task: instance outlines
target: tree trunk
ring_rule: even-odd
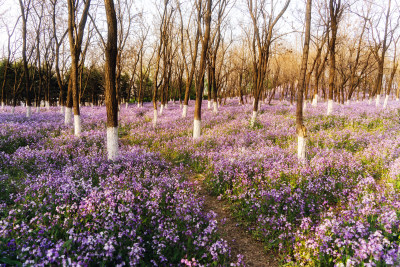
[[[303,50],[302,65],[301,64],[300,79],[299,86],[297,94],[296,119],[296,128],[298,139],[298,159],[304,161],[306,160],[306,148],[307,132],[306,128],[303,123],[303,96],[304,88],[306,85],[305,81],[306,77],[307,64],[309,51],[310,34],[311,12],[311,6],[312,2],[311,0],[307,0],[306,9],[306,15],[305,38]]]
[[[3,79],[1,95],[1,107],[4,108],[5,103],[5,99],[4,94],[7,83],[7,76],[9,65],[9,57],[8,57],[4,68],[4,72]]]
[[[81,130],[81,126],[79,104],[78,72],[79,59],[81,52],[81,48],[85,25],[87,20],[89,8],[91,0],[87,0],[85,3],[83,13],[82,11],[81,19],[77,27],[75,19],[77,8],[75,0],[68,0],[68,29],[69,39],[71,54],[71,74],[72,92],[74,115],[74,133],[76,136],[80,136]]]
[[[29,7],[24,6],[24,3],[20,0],[19,0],[21,12],[22,24],[22,37],[23,41],[22,50],[23,66],[25,83],[25,87],[26,109],[26,117],[31,117],[31,105],[30,86],[30,82],[28,65],[26,53],[27,39],[27,20],[29,12]]]
[[[117,55],[117,20],[113,0],[104,0],[108,27],[108,35],[105,54],[106,58],[105,65],[105,98],[107,114],[107,151],[109,160],[115,160],[118,156],[118,111],[116,75]]]
[[[334,90],[335,74],[336,74],[335,70],[336,56],[335,54],[336,40],[338,24],[338,11],[340,4],[340,0],[338,0],[338,5],[335,9],[334,4],[335,0],[330,0],[329,3],[330,18],[331,28],[331,39],[329,43],[329,77],[328,88],[329,86],[328,100],[327,115],[330,115],[333,111],[333,98]]]
[[[67,125],[71,124],[72,110],[73,105],[72,96],[72,80],[70,76],[68,82],[67,97],[66,101],[65,118],[65,122],[64,120],[65,125]]]
[[[210,36],[211,13],[212,5],[212,0],[207,0],[207,9],[205,15],[205,33],[202,42],[202,49],[201,53],[200,62],[199,75],[196,82],[196,98],[194,116],[193,138],[196,139],[200,137],[201,133],[201,106],[204,87],[204,79],[206,64],[206,59],[207,55]],[[198,6],[202,5],[200,0],[199,0]],[[200,13],[200,6],[198,11]]]

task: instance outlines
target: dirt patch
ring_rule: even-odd
[[[229,204],[223,200],[218,200],[218,198],[210,195],[202,184],[204,176],[200,174],[194,175],[192,174],[188,176],[192,182],[197,181],[199,185],[198,192],[200,196],[204,197],[204,208],[207,210],[212,210],[217,214],[218,226],[218,230],[222,238],[224,238],[228,243],[231,249],[232,255],[236,255],[240,254],[244,256],[244,261],[247,266],[262,267],[279,266],[278,257],[272,253],[267,253],[264,248],[263,243],[256,240],[252,237],[250,233],[238,225],[236,221],[229,212]]]

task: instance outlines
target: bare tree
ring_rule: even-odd
[[[328,45],[329,51],[329,81],[328,85],[329,89],[328,102],[327,111],[327,115],[331,114],[333,110],[333,101],[334,87],[336,71],[336,42],[337,38],[338,26],[344,10],[340,0],[329,0],[329,11],[330,33],[330,37]]]
[[[118,52],[117,39],[118,41],[117,20],[113,0],[104,0],[106,12],[108,28],[108,35],[105,53],[106,57],[105,68],[105,96],[107,115],[107,145],[108,159],[115,160],[118,156],[118,105],[116,93],[116,69]]]
[[[117,0],[117,7],[116,9],[118,26],[118,50],[117,57],[116,86],[117,98],[119,105],[121,101],[120,96],[120,91],[121,75],[123,67],[123,55],[125,46],[130,35],[134,17],[132,13],[133,0]]]
[[[81,47],[86,23],[88,15],[89,8],[91,0],[86,0],[81,17],[78,26],[76,20],[78,5],[78,1],[74,0],[68,0],[68,31],[70,47],[71,55],[71,83],[73,99],[74,115],[74,132],[76,136],[80,136],[81,130],[81,126],[79,104],[78,74],[79,59],[82,51]],[[67,110],[70,108],[68,106]]]
[[[157,107],[158,89],[161,85],[161,94],[160,92],[161,104],[160,113],[161,115],[165,103],[165,99],[166,87],[168,87],[169,63],[170,56],[171,50],[171,41],[169,37],[171,31],[172,17],[174,13],[174,9],[169,1],[170,0],[164,0],[163,8],[161,14],[161,19],[159,31],[160,36],[159,41],[156,48],[156,59],[155,66],[156,68],[153,81],[153,99],[152,97],[154,111],[153,126],[156,127],[157,121]],[[158,79],[159,73],[161,73],[161,79]],[[160,72],[160,66],[162,62],[162,68]]]
[[[389,32],[389,28],[391,20],[391,0],[388,0],[388,4],[386,12],[384,19],[385,19],[383,41],[379,34],[380,15],[374,28],[372,20],[369,19],[372,32],[372,37],[375,45],[374,54],[376,60],[378,64],[378,70],[377,77],[374,84],[373,90],[370,96],[370,100],[371,98],[376,96],[376,106],[379,106],[380,97],[382,86],[384,72],[385,56],[388,49],[391,39],[390,34],[392,36],[393,32]],[[389,42],[387,41],[389,36]]]
[[[368,17],[363,17],[363,22],[360,34],[358,38],[357,44],[347,44],[350,51],[349,56],[349,60],[347,63],[347,68],[340,68],[338,71],[345,70],[349,71],[349,83],[347,97],[348,102],[357,88],[360,84],[363,76],[366,72],[370,63],[371,54],[371,50],[364,51],[366,46],[363,41],[364,35],[366,28]],[[354,52],[355,54],[354,60],[352,60]]]
[[[1,91],[1,107],[4,108],[5,102],[5,92],[7,84],[7,75],[9,70],[9,66],[11,63],[12,57],[14,57],[14,53],[12,52],[11,39],[17,27],[20,17],[19,17],[12,28],[12,29],[9,28],[8,23],[4,22],[6,29],[8,38],[7,39],[7,52],[6,63],[4,67],[3,81]]]
[[[254,0],[247,0],[247,5],[250,15],[252,21],[253,29],[251,40],[251,48],[253,56],[253,82],[254,98],[253,113],[251,123],[253,126],[256,119],[258,110],[260,96],[263,89],[267,71],[270,54],[271,45],[273,41],[274,28],[289,6],[290,0],[287,0],[276,17],[274,16],[276,7],[272,1],[271,6],[271,12],[268,11],[264,1]]]
[[[216,4],[216,10],[217,16],[215,24],[214,31],[211,38],[208,56],[209,69],[208,92],[209,101],[210,101],[208,108],[211,109],[211,101],[213,106],[213,110],[215,114],[218,112],[217,106],[217,102],[218,84],[217,79],[218,79],[216,70],[217,62],[217,57],[219,50],[221,42],[223,42],[223,38],[221,32],[221,25],[224,18],[226,14],[226,10],[228,2],[227,0],[219,0]],[[222,68],[223,60],[227,48],[222,50],[221,60],[220,65]],[[217,74],[220,75],[221,71]]]
[[[29,15],[31,7],[31,0],[19,0],[22,22],[22,38],[23,42],[22,49],[23,66],[24,72],[25,84],[26,112],[26,117],[31,117],[31,106],[30,81],[28,65],[27,54],[26,52],[27,48],[27,22]]]
[[[200,40],[201,24],[201,13],[198,12],[196,18],[195,25],[197,25],[196,30],[195,36],[194,43],[190,40],[189,31],[192,14],[189,19],[189,23],[186,30],[184,28],[182,13],[179,2],[178,2],[177,6],[180,17],[181,24],[180,25],[180,29],[181,45],[180,45],[184,66],[186,75],[185,88],[185,92],[183,104],[182,117],[187,117],[187,112],[189,100],[189,95],[190,89],[193,83],[193,79],[196,69],[196,64],[199,44]],[[186,49],[188,45],[189,48],[190,56],[190,66],[186,55],[187,53]],[[186,38],[189,41],[187,45],[184,41],[185,39],[185,33],[186,31]],[[194,5],[192,12],[196,12],[196,5]]]
[[[65,73],[61,73],[60,66],[60,49],[64,39],[68,32],[68,30],[64,31],[64,32],[60,39],[57,32],[57,28],[58,30],[56,19],[58,15],[57,12],[57,0],[50,0],[52,15],[51,13],[52,19],[53,34],[54,44],[55,67],[55,71],[57,82],[59,89],[59,104],[61,108],[60,111],[63,115],[64,111],[64,99],[63,93],[67,80],[63,77]]]
[[[195,139],[200,137],[201,133],[201,109],[202,99],[204,87],[204,80],[206,65],[206,60],[210,38],[211,19],[212,5],[212,0],[207,0],[205,14],[204,12],[205,32],[201,38],[202,48],[200,56],[200,61],[199,74],[196,81],[196,98],[194,116],[193,138]],[[200,0],[197,3],[197,8],[199,13],[202,13],[202,1]]]
[[[149,29],[148,27],[141,27],[141,31],[139,43],[139,50],[138,54],[139,62],[139,79],[138,92],[137,97],[138,107],[142,107],[143,105],[143,97],[144,93],[143,82],[143,78],[147,73],[143,74],[143,55],[145,52],[145,41],[148,35]],[[132,73],[132,80],[131,84],[133,84],[129,87],[133,86],[134,73]],[[146,69],[146,73],[149,69],[149,65]],[[151,63],[151,59],[150,58],[149,63],[150,64]]]
[[[297,153],[299,159],[304,161],[306,158],[306,144],[307,132],[306,128],[303,123],[303,94],[305,86],[306,75],[309,50],[310,35],[311,13],[311,8],[312,2],[311,0],[307,0],[306,6],[305,25],[305,37],[304,41],[302,61],[301,65],[299,85],[297,97],[296,118],[296,128],[298,140],[298,155]]]
[[[35,5],[33,5],[33,9],[36,15],[34,21],[35,25],[34,25],[36,32],[36,42],[35,46],[36,52],[36,67],[38,71],[38,85],[35,102],[36,104],[36,111],[39,112],[40,105],[41,99],[41,91],[43,87],[43,77],[41,57],[41,44],[42,26],[44,14],[44,3],[43,3],[38,7]]]
[[[386,84],[386,94],[384,102],[383,108],[386,108],[388,103],[389,98],[393,84],[394,78],[398,68],[397,50],[398,43],[400,39],[400,35],[399,34],[393,42],[394,50],[393,52],[392,65],[390,70],[389,79]]]

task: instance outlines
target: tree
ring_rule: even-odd
[[[336,45],[336,41],[338,29],[338,25],[343,12],[342,6],[341,4],[341,0],[329,0],[329,4],[330,34],[331,32],[330,39],[328,44],[329,54],[329,81],[328,85],[329,93],[328,98],[327,115],[331,114],[333,110],[333,100],[334,86],[336,71],[336,50],[335,52]]]
[[[74,118],[74,132],[76,136],[80,136],[81,130],[81,126],[79,104],[78,74],[79,59],[82,51],[81,48],[84,31],[88,15],[89,8],[91,0],[86,0],[79,24],[76,26],[76,20],[78,5],[77,7],[78,1],[74,0],[68,0],[68,31],[70,47],[71,57],[71,73],[70,73],[72,96],[73,96]],[[68,106],[67,110],[70,108]]]
[[[108,35],[105,53],[106,57],[105,66],[105,98],[107,114],[107,147],[108,159],[115,160],[118,155],[118,105],[116,93],[116,70],[118,49],[117,42],[118,37],[117,26],[117,19],[113,0],[104,0],[108,27]]]
[[[24,71],[25,87],[26,113],[26,117],[31,117],[31,104],[30,85],[30,80],[28,68],[28,63],[26,49],[27,51],[27,22],[29,15],[31,7],[31,0],[19,0],[22,22],[22,37],[23,41],[22,50],[23,65]]]
[[[356,48],[356,53],[354,61],[348,63],[350,71],[349,85],[349,89],[347,99],[350,100],[354,92],[359,85],[363,76],[368,68],[370,64],[371,50],[366,51],[366,56],[363,56],[361,52],[365,46],[363,43],[363,37],[366,30],[366,26],[369,19],[367,13],[367,16],[363,16],[363,22],[361,32],[358,39],[357,46],[350,44],[348,46],[352,55],[355,46]]]
[[[164,0],[163,10],[161,20],[159,31],[160,35],[159,42],[156,47],[156,68],[154,76],[153,85],[153,95],[152,99],[153,105],[153,126],[156,127],[157,123],[157,98],[158,90],[164,78],[163,76],[159,85],[158,81],[158,77],[160,69],[160,63],[163,55],[164,49],[162,48],[166,45],[165,43],[165,39],[167,28],[167,24],[170,17],[168,17],[168,6],[169,0]],[[171,14],[172,16],[172,11]]]
[[[284,5],[276,17],[274,17],[274,9],[276,8],[272,2],[271,5],[271,10],[269,13],[265,5],[265,1],[255,0],[254,4],[252,0],[247,0],[247,4],[252,22],[253,30],[251,39],[251,49],[253,56],[252,58],[253,62],[253,82],[254,98],[253,113],[251,123],[253,125],[257,116],[260,96],[265,84],[266,76],[270,54],[271,45],[273,41],[274,28],[289,6],[290,0],[286,0]]]
[[[35,101],[36,103],[36,111],[39,112],[40,105],[41,99],[41,91],[43,86],[42,81],[43,83],[43,76],[41,58],[42,57],[41,52],[41,38],[42,25],[44,14],[44,5],[43,2],[40,6],[40,10],[37,10],[37,8],[34,4],[33,8],[35,12],[36,16],[36,23],[35,27],[36,31],[36,67],[38,71],[38,88]]]
[[[383,108],[385,109],[387,107],[389,96],[391,92],[392,87],[395,75],[397,71],[398,67],[397,51],[397,47],[399,39],[400,39],[400,35],[398,35],[396,39],[394,41],[394,47],[392,63],[389,79],[386,85],[387,89],[386,90],[386,96],[384,102]]]
[[[59,89],[59,99],[60,111],[63,115],[64,111],[64,99],[63,92],[65,87],[68,80],[64,78],[64,74],[60,69],[60,49],[63,43],[64,38],[68,34],[68,30],[64,31],[64,32],[60,39],[59,38],[57,32],[57,25],[56,21],[57,13],[57,0],[51,0],[52,19],[53,35],[54,42],[55,64],[55,72]],[[64,70],[64,68],[61,69]]]
[[[212,6],[212,0],[207,0],[206,9],[204,17],[205,25],[205,31],[204,36],[201,37],[202,48],[200,56],[200,61],[199,74],[196,81],[196,98],[194,115],[193,138],[195,139],[200,137],[201,133],[201,109],[202,99],[204,87],[204,80],[206,65],[206,58],[207,56],[210,37],[211,16]],[[202,1],[200,0],[197,3],[197,7],[198,11],[196,12],[202,13]]]
[[[13,53],[11,45],[11,39],[17,27],[18,22],[20,17],[19,17],[13,27],[11,31],[10,28],[9,30],[8,23],[4,23],[7,31],[8,40],[7,38],[7,54],[6,63],[4,67],[4,71],[3,80],[1,91],[1,107],[4,108],[5,102],[5,92],[7,84],[7,78],[9,67],[11,63],[12,58],[14,58],[15,50]]]
[[[132,12],[133,0],[117,0],[117,22],[119,26],[118,29],[117,48],[118,46],[117,61],[116,82],[116,86],[117,98],[119,105],[121,101],[120,93],[121,94],[120,86],[121,82],[121,76],[123,67],[124,51],[125,46],[130,35],[131,28],[133,23],[133,16]],[[136,69],[136,63],[135,66]]]
[[[305,86],[306,75],[308,58],[309,50],[310,34],[311,14],[311,8],[312,2],[311,0],[307,0],[306,8],[305,23],[305,37],[304,41],[302,61],[301,65],[299,85],[297,97],[296,116],[296,128],[298,140],[298,155],[297,153],[299,159],[304,161],[306,158],[306,144],[307,132],[306,128],[303,123],[303,94]]]
[[[187,45],[184,41],[184,27],[182,14],[179,1],[177,7],[180,15],[180,19],[181,23],[180,28],[181,45],[180,46],[184,65],[186,76],[185,88],[185,92],[183,104],[182,116],[184,119],[187,115],[188,103],[189,103],[190,89],[192,87],[194,75],[196,70],[196,64],[199,44],[200,40],[201,24],[201,13],[198,12],[196,18],[196,32],[193,46],[189,35],[190,19],[186,31],[186,38],[189,42],[190,62],[190,69],[189,64],[186,55],[187,51],[186,50]],[[193,6],[193,13],[196,9],[196,5]]]
[[[372,20],[370,20],[370,24],[372,31],[372,37],[374,41],[375,48],[374,51],[374,55],[378,64],[378,70],[377,77],[375,81],[372,93],[369,98],[371,99],[376,96],[376,106],[379,106],[380,96],[382,88],[383,77],[384,73],[385,56],[389,46],[388,43],[389,29],[391,9],[391,0],[388,0],[388,5],[387,10],[385,16],[385,23],[383,39],[382,41],[379,35],[380,30],[377,28],[379,27],[380,15],[375,28],[372,24]],[[374,32],[374,28],[376,31],[376,37]],[[390,33],[393,34],[393,32]]]
[[[211,107],[211,102],[213,102],[213,110],[215,114],[218,112],[217,105],[218,81],[217,83],[218,78],[216,70],[217,66],[217,56],[219,51],[220,45],[223,40],[221,33],[221,25],[224,18],[224,15],[228,2],[227,0],[219,0],[216,5],[217,5],[216,11],[217,15],[217,19],[215,25],[214,31],[211,38],[208,56],[208,66],[209,64],[208,70],[209,74],[208,85],[208,100],[209,98],[208,109],[212,108]],[[220,65],[222,68],[224,56],[227,49],[223,49],[221,59]],[[220,76],[221,71],[217,72]]]

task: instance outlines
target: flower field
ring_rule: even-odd
[[[193,107],[189,105],[188,118],[182,118],[179,105],[170,103],[158,120],[156,129],[152,125],[153,105],[147,104],[142,108],[121,106],[119,128],[121,157],[115,162],[106,161],[105,144],[105,107],[82,107],[82,137],[74,137],[72,127],[64,125],[63,117],[56,108],[38,113],[27,119],[22,108],[16,108],[16,115],[11,115],[8,107],[0,112],[0,248],[0,263],[11,265],[67,265],[96,266],[100,265],[183,266],[242,266],[241,256],[232,255],[227,242],[218,235],[218,223],[213,212],[204,210],[202,199],[196,192],[196,184],[188,181],[189,172],[203,174],[209,193],[229,203],[230,211],[240,225],[266,246],[266,253],[277,250],[284,266],[399,266],[400,260],[400,103],[392,101],[385,110],[365,102],[342,106],[336,105],[333,115],[326,116],[326,103],[321,103],[316,107],[309,106],[305,112],[305,124],[308,130],[307,162],[299,162],[296,156],[295,108],[283,103],[262,106],[254,127],[250,127],[251,105],[238,106],[237,100],[230,100],[215,114],[203,104],[202,137],[194,141],[192,137]]]

